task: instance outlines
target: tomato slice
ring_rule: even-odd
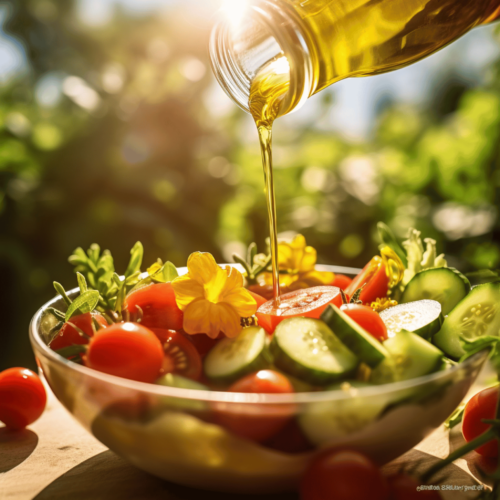
[[[258,308],[263,304],[269,300],[269,299],[264,297],[261,295],[250,290],[248,290],[249,292],[256,301],[257,303],[257,308]]]
[[[130,293],[126,298],[124,304],[124,311],[128,311],[133,321],[138,321],[141,316],[140,323],[147,328],[160,328],[176,330],[182,329],[183,325],[183,313],[177,305],[173,288],[171,283],[159,283],[146,286]]]
[[[372,310],[369,306],[358,304],[345,304],[341,306],[341,310],[345,313],[359,325],[379,341],[386,340],[388,337],[386,325],[378,313]]]
[[[184,335],[178,331],[156,328],[150,328],[160,340],[163,346],[165,354],[161,370],[161,375],[168,373],[174,373],[193,380],[199,380],[202,373],[202,364],[201,357],[193,343]]]
[[[364,303],[369,304],[378,298],[385,297],[388,291],[390,279],[386,272],[386,270],[381,257],[375,256],[354,279],[350,285],[344,291],[350,296],[352,296],[356,290],[365,285],[360,295],[360,300]]]
[[[273,300],[268,301],[259,307],[256,313],[259,323],[268,333],[273,333],[278,324],[285,319],[299,316],[315,318],[319,319],[322,313],[330,302],[340,307],[342,302],[339,288],[331,286],[317,286],[288,293],[281,296],[280,308],[276,308]]]

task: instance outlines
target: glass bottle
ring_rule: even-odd
[[[261,69],[284,57],[289,63],[289,88],[281,103],[280,116],[299,108],[309,97],[335,82],[350,77],[370,76],[400,68],[417,61],[450,43],[474,27],[500,18],[500,0],[230,0],[213,30],[210,43],[210,53],[213,70],[223,89],[241,108],[248,112],[251,83]]]

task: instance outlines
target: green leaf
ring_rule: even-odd
[[[59,321],[65,321],[65,314],[54,308],[50,307],[48,308],[47,308],[46,312],[50,313],[56,317]]]
[[[77,275],[77,279],[81,294],[85,293],[88,289],[87,283],[84,276],[81,273],[77,272],[76,275]]]
[[[65,290],[61,284],[57,282],[53,282],[53,285],[57,293],[64,299],[65,303],[69,306],[72,304],[72,300],[68,297]]]
[[[97,305],[99,298],[99,292],[94,290],[88,291],[82,294],[74,300],[67,310],[65,318],[67,322],[71,317],[77,313],[84,313],[93,311]]]
[[[126,278],[131,275],[139,271],[141,267],[142,263],[143,255],[143,247],[141,242],[137,242],[134,246],[131,251],[131,258],[128,265],[127,269],[124,274]]]
[[[177,276],[178,278],[178,273],[177,269],[173,263],[167,262],[155,273],[151,277],[154,282],[159,283],[165,283],[173,281]]]
[[[87,347],[83,345],[73,345],[54,351],[58,354],[65,358],[71,358],[78,355],[86,352],[87,351]]]
[[[449,429],[452,429],[462,421],[465,407],[465,403],[462,403],[452,414],[445,422],[445,427]]]

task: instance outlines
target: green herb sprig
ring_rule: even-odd
[[[246,281],[248,285],[254,285],[259,283],[257,279],[260,274],[267,271],[271,263],[271,256],[269,252],[265,254],[263,253],[258,253],[258,249],[256,243],[253,242],[248,246],[246,258],[243,258],[237,254],[233,254],[233,258],[234,262],[239,263],[244,268]]]

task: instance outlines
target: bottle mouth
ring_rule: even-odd
[[[211,64],[215,76],[224,91],[240,108],[249,113],[249,100],[252,81],[260,69],[280,57],[286,56],[290,69],[290,86],[282,102],[280,116],[299,109],[313,92],[313,74],[310,53],[298,21],[291,10],[282,5],[278,7],[272,0],[259,0],[251,3],[232,0],[230,8],[222,9],[217,22],[212,31],[209,48]]]

